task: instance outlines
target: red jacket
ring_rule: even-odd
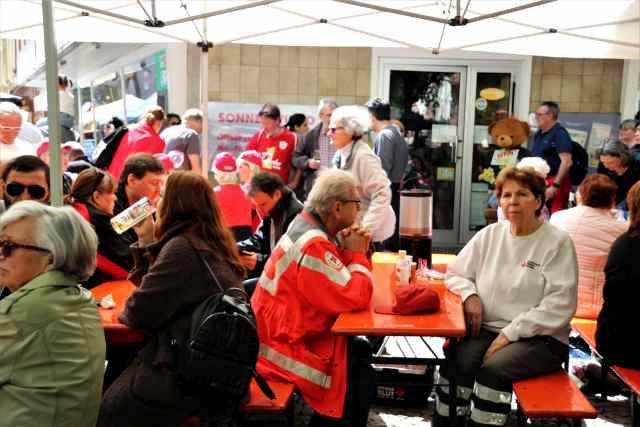
[[[120,143],[108,170],[115,179],[119,180],[120,175],[127,159],[130,155],[143,152],[152,154],[163,153],[165,148],[165,143],[149,124],[142,122],[131,128],[123,137]]]
[[[347,337],[332,335],[331,328],[340,313],[367,308],[372,294],[371,265],[366,255],[339,248],[333,243],[317,220],[307,212],[303,212],[294,220],[273,251],[263,271],[252,299],[261,344],[257,370],[268,379],[291,382],[295,384],[306,402],[319,414],[336,418],[342,417],[347,386]]]
[[[129,272],[99,253],[97,253],[96,265],[96,269],[104,273],[109,276],[114,280],[125,280],[128,278]],[[91,223],[89,212],[86,206],[81,203],[74,203],[72,206],[87,222]]]
[[[292,156],[296,143],[296,134],[283,127],[281,133],[272,138],[263,130],[261,130],[251,138],[245,149],[246,150],[256,150],[262,154],[262,170],[273,173],[280,176],[286,184],[289,180],[289,175],[291,167]]]
[[[252,214],[253,204],[247,197],[240,184],[225,184],[217,186],[214,190],[214,193],[223,218],[228,227],[237,227],[241,226],[252,227]]]

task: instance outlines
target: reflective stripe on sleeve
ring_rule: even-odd
[[[340,269],[336,269],[328,265],[322,260],[316,257],[307,254],[303,258],[300,264],[300,267],[304,267],[327,277],[332,282],[340,286],[345,287],[351,279],[351,275],[348,269],[344,266]]]
[[[478,398],[482,400],[500,404],[511,404],[512,394],[511,392],[500,391],[483,385],[476,382],[474,386],[474,393]]]
[[[373,280],[373,277],[370,271],[364,266],[362,264],[352,263],[347,268],[351,273],[358,272],[365,274],[369,279],[369,280]]]

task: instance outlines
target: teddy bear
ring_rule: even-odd
[[[506,117],[489,125],[488,131],[492,138],[492,144],[488,151],[485,152],[481,172],[477,179],[493,185],[496,177],[502,168],[509,166],[515,166],[519,160],[532,154],[523,146],[527,143],[530,132],[529,124],[512,117]]]

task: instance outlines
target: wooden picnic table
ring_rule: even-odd
[[[392,285],[394,281],[396,254],[388,253],[375,253],[373,257],[373,297],[370,305],[367,309],[355,312],[340,313],[332,328],[332,332],[337,335],[355,336],[359,335],[380,336],[401,336],[446,337],[452,338],[463,337],[466,333],[466,328],[462,304],[460,298],[447,290],[442,280],[422,280],[416,286],[428,286],[435,290],[440,295],[440,308],[437,312],[411,315],[380,314],[375,312],[375,306],[380,305],[390,305],[392,301]],[[438,364],[446,363],[446,359],[437,358],[434,352],[434,358],[406,358],[384,357],[378,358],[389,363],[402,363],[417,364],[427,362]],[[446,264],[452,260],[452,256],[440,257],[434,254],[432,263],[437,270],[446,271]],[[449,364],[450,383],[446,386],[452,390],[456,390],[456,373],[455,364]],[[456,405],[450,405],[449,412],[450,420],[456,420],[458,416],[456,412]],[[451,359],[455,358],[456,344],[452,343],[449,347],[447,357]]]
[[[373,274],[374,294],[369,308],[365,310],[340,314],[332,329],[333,333],[337,335],[404,336],[459,337],[465,336],[466,332],[463,310],[460,297],[446,290],[443,280],[420,280],[417,286],[427,286],[438,292],[440,299],[440,309],[432,313],[409,315],[379,314],[375,312],[375,305],[392,305],[392,283],[397,255],[390,253],[376,253],[373,257]],[[432,259],[435,266],[438,262],[438,256],[436,253]]]
[[[111,309],[106,309],[98,306],[98,310],[101,318],[101,322],[105,332],[105,336],[108,344],[114,346],[121,346],[136,343],[142,341],[144,336],[141,332],[132,330],[128,326],[121,323],[118,318],[124,308],[126,300],[136,287],[130,281],[114,281],[103,283],[90,290],[97,302],[111,293],[115,303],[115,307]]]

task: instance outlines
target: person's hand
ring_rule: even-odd
[[[153,219],[153,215],[149,215],[149,216],[139,223],[132,227],[133,228],[138,237],[138,242],[140,246],[146,246],[150,244],[155,240],[154,236],[155,228],[155,224]]]
[[[353,226],[341,231],[340,234],[343,240],[343,244],[344,248],[356,252],[367,253],[371,240],[371,233],[367,229],[354,224]]]
[[[319,160],[311,159],[309,159],[308,163],[308,167],[315,170],[319,169],[321,165]]]
[[[465,318],[469,334],[474,337],[478,336],[479,334],[482,323],[482,303],[478,295],[475,294],[470,296],[464,301],[463,308],[465,314]]]
[[[483,362],[485,362],[494,354],[511,343],[508,338],[501,333],[493,340],[490,346],[487,350],[483,358]]]
[[[244,267],[251,271],[254,270],[257,264],[257,254],[252,252],[242,252],[240,255],[240,260]]]
[[[546,200],[552,200],[555,196],[557,192],[557,188],[553,186],[549,186],[546,190],[545,192],[545,196]]]

